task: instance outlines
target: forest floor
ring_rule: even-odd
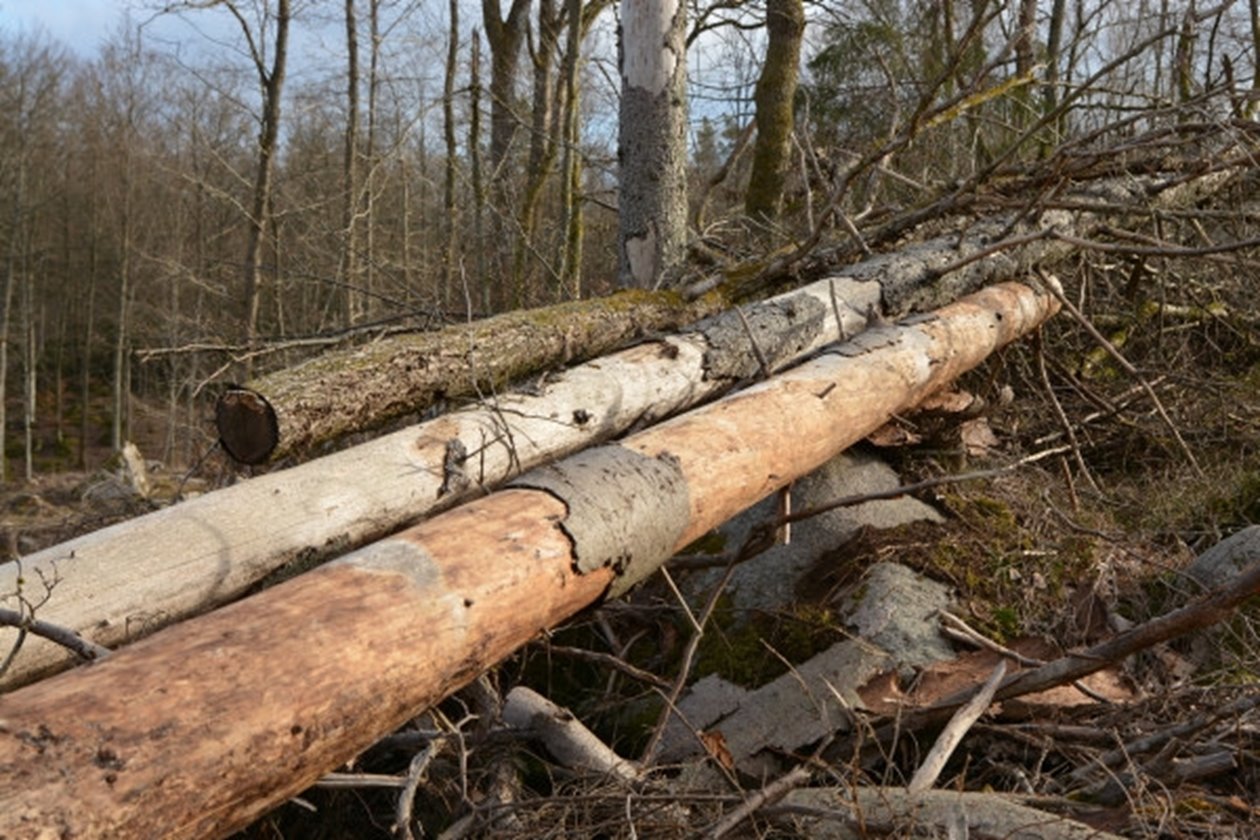
[[[139,498],[126,478],[121,459],[113,452],[108,435],[109,404],[104,398],[93,399],[90,408],[95,428],[105,424],[104,435],[89,436],[80,448],[79,406],[71,404],[59,419],[53,391],[44,394],[35,418],[32,452],[33,478],[24,480],[24,450],[9,451],[8,474],[12,480],[0,483],[0,550],[4,550],[11,535],[16,550],[25,555],[196,494],[220,483],[227,474],[222,459],[212,452],[208,437],[213,428],[207,416],[202,445],[211,455],[191,469],[182,457],[171,463],[157,459],[169,453],[168,416],[163,407],[133,396],[129,406],[130,423],[125,437],[135,443],[146,463],[150,490],[147,498]],[[21,405],[11,400],[8,417],[21,418]],[[6,439],[21,440],[20,433]]]
[[[677,765],[661,766],[632,787],[565,768],[541,746],[490,723],[511,687],[530,686],[571,713],[623,758],[640,758],[662,719],[663,696],[676,686],[715,676],[749,691],[766,685],[852,635],[839,608],[875,563],[893,560],[951,588],[957,614],[989,641],[1052,658],[1178,608],[1200,590],[1182,572],[1196,556],[1238,529],[1260,521],[1260,346],[1254,314],[1260,305],[1249,285],[1205,265],[1169,264],[1161,301],[1126,295],[1125,265],[1084,257],[1065,285],[1139,373],[1132,376],[1077,323],[1062,313],[1036,338],[1008,350],[958,383],[987,407],[958,416],[940,412],[913,416],[872,438],[905,483],[1002,466],[1060,445],[1067,451],[995,477],[940,486],[917,495],[944,515],[944,523],[861,530],[828,553],[797,585],[795,601],[783,608],[742,612],[722,597],[698,640],[692,623],[710,592],[684,608],[659,581],[549,635],[409,727],[409,732],[364,754],[346,771],[405,775],[421,761],[426,775],[413,811],[429,836],[562,837],[689,837],[726,830],[722,817],[766,794],[732,836],[950,836],[946,826],[877,824],[829,834],[838,822],[853,828],[863,816],[790,798],[775,802],[785,789],[730,767],[717,788],[687,788],[696,763],[718,768],[728,761],[718,729],[695,732],[708,753]],[[1260,832],[1260,735],[1254,705],[1260,697],[1260,615],[1254,602],[1227,620],[1116,664],[1089,695],[1070,690],[995,708],[967,737],[941,773],[938,789],[981,792],[1073,817],[1094,829],[1128,837],[1246,837]],[[314,790],[259,822],[246,837],[391,836],[397,790]],[[832,790],[905,785],[935,737],[934,728],[906,734],[877,757],[838,754],[818,743],[777,755],[779,777]],[[415,737],[436,732],[443,750],[418,751]],[[977,418],[993,436],[984,446],[973,440]],[[1089,763],[1116,749],[1122,757],[1090,771]],[[683,591],[697,571],[680,570],[675,577]],[[1060,836],[1034,829],[1004,836]],[[955,643],[962,664],[971,646]]]
[[[1166,613],[1196,594],[1182,572],[1198,553],[1260,518],[1260,305],[1250,284],[1185,260],[1169,266],[1151,297],[1129,295],[1126,266],[1083,256],[1064,284],[1139,373],[1129,373],[1064,313],[1037,337],[1009,349],[958,382],[958,389],[982,399],[964,414],[937,412],[906,417],[863,446],[890,462],[904,483],[1003,466],[1059,445],[1065,451],[987,479],[943,484],[917,495],[943,515],[945,522],[859,531],[829,552],[797,585],[793,604],[771,610],[739,610],[721,598],[698,640],[689,614],[662,583],[645,585],[628,600],[592,612],[521,651],[490,674],[343,769],[405,778],[419,766],[425,775],[412,811],[428,836],[563,837],[688,837],[717,829],[724,815],[757,799],[770,782],[726,767],[720,787],[697,790],[680,782],[700,766],[724,767],[721,741],[706,741],[707,755],[657,769],[630,787],[567,769],[534,743],[493,722],[510,687],[527,685],[567,709],[621,756],[637,759],[651,740],[670,689],[714,675],[750,691],[788,673],[851,635],[838,606],[876,562],[892,560],[950,588],[957,614],[990,643],[1032,650],[1046,660]],[[1116,664],[1106,687],[1091,694],[998,707],[970,732],[939,777],[938,789],[977,792],[1068,815],[1100,831],[1127,837],[1245,837],[1260,831],[1260,732],[1254,710],[1221,711],[1260,695],[1260,615],[1254,602],[1225,621]],[[154,469],[157,490],[150,500],[135,499],[110,463],[93,472],[64,472],[6,485],[0,493],[0,517],[23,553],[130,516],[220,480],[215,474],[186,483],[183,469]],[[396,837],[397,786],[314,789],[262,819],[243,837]],[[886,788],[907,784],[936,733],[909,731],[877,755],[828,753],[820,743],[776,756],[781,773],[808,768],[795,787]],[[837,809],[769,796],[734,831],[734,837],[824,836],[819,821]],[[839,836],[910,836],[909,830],[873,824]],[[1088,764],[1118,747],[1123,757],[1091,772]],[[946,826],[919,825],[915,836],[947,836]],[[158,426],[149,426],[141,449],[161,446]],[[1153,751],[1141,752],[1137,738],[1162,733]],[[973,437],[977,419],[987,429],[982,446]],[[831,823],[858,824],[852,813]]]

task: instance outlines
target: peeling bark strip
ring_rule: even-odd
[[[687,488],[676,459],[666,451],[653,458],[615,445],[583,451],[557,464],[541,468],[512,482],[509,486],[547,491],[566,505],[567,513],[560,526],[572,540],[576,569],[584,574],[607,567],[618,576],[608,595],[616,598],[658,569],[662,557],[669,557],[686,527],[689,508]]]
[[[613,493],[606,507],[567,507],[549,492],[514,487],[461,507],[239,603],[171,628],[106,660],[0,697],[0,837],[13,838],[60,836],[183,837],[228,834],[288,797],[544,630],[601,598],[613,582],[612,568],[579,573],[570,534],[618,519],[623,493]],[[829,353],[770,380],[626,439],[620,447],[678,470],[688,492],[670,491],[665,516],[687,524],[673,542],[676,549],[778,487],[802,475],[1054,313],[1055,298],[1018,284],[1005,284],[946,307],[928,322],[888,330],[889,344],[856,356]],[[627,459],[620,453],[571,462],[565,476],[590,500],[599,498],[602,458]],[[634,514],[642,519],[657,503],[634,503]],[[658,486],[658,475],[639,487]]]
[[[457,412],[287,470],[274,472],[64,543],[27,557],[22,565],[26,581],[59,578],[54,597],[40,609],[40,618],[74,630],[106,648],[129,643],[164,626],[233,599],[282,567],[301,569],[392,532],[434,510],[450,506],[523,471],[685,409],[759,372],[748,334],[735,314],[729,311],[697,326],[701,331],[643,344],[577,367],[540,384],[531,394],[505,394],[487,407]],[[879,304],[879,284],[841,279],[823,281],[743,310],[775,368],[865,327],[865,312]],[[12,668],[0,677],[0,690],[23,684],[75,663],[69,651],[42,639],[28,639]],[[0,601],[18,589],[18,566],[0,563]],[[0,650],[8,650],[17,631],[0,627]],[[759,326],[771,323],[784,330],[781,340]],[[437,371],[449,362],[440,356]]]

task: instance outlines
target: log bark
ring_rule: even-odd
[[[221,836],[248,823],[545,629],[601,599],[608,591],[649,574],[678,549],[748,505],[801,476],[1054,313],[1055,297],[1015,283],[993,287],[903,327],[881,327],[763,383],[609,445],[524,476],[522,486],[494,493],[236,604],[169,629],[106,660],[0,697],[0,836],[15,838],[59,836],[164,837]]]
[[[407,333],[350,349],[327,353],[300,365],[250,381],[245,387],[228,389],[216,405],[216,427],[228,453],[247,465],[313,455],[328,444],[358,432],[368,431],[447,399],[476,398],[502,390],[510,383],[527,376],[600,356],[645,335],[672,332],[724,308],[715,298],[686,303],[678,295],[628,292],[600,300],[568,303],[542,309],[513,312],[428,333]],[[254,392],[255,403],[239,399],[243,392]],[[269,412],[275,420],[258,418]]]

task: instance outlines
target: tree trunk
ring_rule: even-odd
[[[526,184],[519,211],[519,235],[513,259],[512,288],[509,303],[517,308],[532,297],[527,269],[531,251],[535,249],[534,237],[537,232],[538,210],[546,185],[550,178],[556,155],[556,128],[553,124],[554,105],[551,71],[558,45],[558,19],[554,0],[538,0],[538,43],[531,51],[533,69],[533,100],[531,112],[530,149],[526,173]]]
[[[581,188],[582,160],[580,150],[580,97],[579,70],[581,62],[581,46],[586,27],[587,17],[583,15],[582,0],[565,0],[567,23],[566,45],[562,71],[563,83],[561,191],[560,200],[564,236],[559,266],[559,298],[576,300],[582,298],[582,252],[583,222]],[[593,20],[597,12],[593,11],[589,19]]]
[[[1183,106],[1193,98],[1194,52],[1196,36],[1195,27],[1194,4],[1190,3],[1187,7],[1184,14],[1180,31],[1176,40],[1174,58],[1174,70],[1177,90],[1176,101]],[[1188,121],[1192,117],[1183,110],[1179,114],[1180,121]]]
[[[483,313],[489,315],[493,310],[490,279],[487,272],[486,253],[489,246],[485,236],[484,221],[486,205],[486,189],[482,165],[480,130],[481,107],[480,62],[480,36],[474,29],[470,47],[470,115],[468,149],[470,163],[474,210],[474,261],[476,268],[472,286],[476,291],[476,298],[461,270],[461,277],[467,318],[474,318],[474,299],[480,304]]]
[[[1048,114],[1056,108],[1059,101],[1060,66],[1063,32],[1066,14],[1066,0],[1053,0],[1048,27],[1046,47],[1046,81],[1043,91],[1043,113]],[[1041,155],[1046,158],[1058,146],[1063,127],[1062,117],[1053,124],[1054,134],[1041,143]]]
[[[347,40],[347,119],[344,139],[343,178],[341,281],[343,285],[345,326],[352,326],[362,320],[364,302],[357,264],[357,239],[359,192],[358,164],[359,104],[359,70],[357,22],[355,12],[355,0],[345,0],[344,16]]]
[[[518,73],[521,51],[527,29],[530,0],[511,0],[506,17],[502,15],[500,0],[482,0],[484,33],[490,54],[490,82],[486,90],[490,104],[490,139],[483,180],[483,203],[488,201],[492,211],[488,218],[488,238],[481,240],[476,251],[483,304],[486,312],[511,308],[516,305],[510,281],[510,257],[517,234],[504,220],[515,216],[518,203],[513,192],[512,178],[517,168],[510,163],[520,121],[516,112]]]
[[[132,191],[134,174],[132,168],[132,143],[134,135],[130,119],[122,140],[123,148],[123,163],[122,206],[119,220],[120,224],[118,302],[113,364],[111,428],[111,448],[114,453],[121,452],[124,439],[124,429],[128,395],[126,379],[128,331],[128,302],[131,291],[132,211]]]
[[[363,153],[366,175],[362,189],[361,211],[363,219],[364,236],[363,253],[363,279],[366,295],[366,311],[369,318],[374,319],[379,311],[376,270],[375,235],[375,207],[377,164],[376,155],[376,143],[378,122],[379,70],[380,46],[379,18],[380,0],[369,0],[369,35],[370,43],[368,77],[368,104],[366,146]]]
[[[1022,79],[1032,80],[1036,58],[1035,53],[1036,19],[1038,0],[1019,0],[1016,25],[1017,30],[1014,34],[1013,47],[1015,58],[1015,75]],[[1039,116],[1033,107],[1034,95],[1034,86],[1026,83],[1013,91],[1011,98],[1012,113],[1011,117],[1010,142],[1017,140],[1027,126],[1036,121]]]
[[[517,127],[517,117],[513,112],[520,52],[524,38],[530,4],[529,0],[511,0],[507,16],[503,17],[499,0],[482,0],[483,26],[491,57],[491,77],[489,91],[491,102],[491,135],[488,160],[493,181],[497,184],[509,174],[504,164],[510,152]]]
[[[766,0],[766,26],[769,34],[765,60],[755,91],[757,137],[754,149],[751,178],[745,198],[745,212],[756,222],[769,223],[778,218],[781,200],[790,163],[791,138],[794,128],[794,104],[799,71],[801,46],[805,27],[803,0]]]
[[[1256,57],[1260,55],[1260,0],[1249,0],[1248,6],[1251,41],[1253,49],[1253,62],[1257,61]],[[1243,116],[1247,119],[1252,119],[1260,105],[1260,70],[1253,69],[1252,92],[1244,109]]]
[[[448,38],[448,47],[444,78],[443,107],[443,129],[446,151],[443,203],[444,216],[443,225],[443,257],[440,294],[440,299],[443,309],[451,304],[451,288],[455,270],[457,247],[458,218],[455,196],[457,146],[453,105],[455,77],[458,59],[458,16],[459,0],[450,0],[449,5],[450,28]]]
[[[92,187],[89,200],[88,267],[87,311],[81,360],[80,398],[81,402],[78,450],[78,465],[81,470],[87,470],[87,445],[90,433],[92,412],[91,374],[92,364],[92,349],[95,324],[97,283],[99,262],[99,250],[97,169],[95,159],[92,165]]]
[[[26,175],[25,135],[19,138],[20,143],[16,161],[17,165],[16,182],[10,216],[10,237],[8,251],[6,255],[3,288],[0,292],[0,482],[7,481],[7,445],[8,441],[7,420],[7,380],[11,314],[14,286],[17,281],[18,250],[21,246],[21,227],[23,223]]]
[[[34,281],[31,269],[30,236],[22,237],[27,253],[23,261],[23,294],[22,365],[24,374],[23,401],[24,478],[28,483],[34,479],[34,441],[36,417],[38,359],[35,318]]]
[[[524,476],[516,486],[445,514],[238,604],[180,625],[94,666],[0,697],[0,773],[0,834],[35,837],[52,825],[63,835],[186,837],[229,833],[283,801],[548,628],[652,573],[677,550],[739,511],[817,466],[1052,315],[1056,299],[1016,283],[985,290],[911,326],[881,329],[874,340],[821,356],[779,377],[625,439]],[[792,429],[795,446],[783,447],[784,429]]]
[[[624,288],[659,288],[680,266],[684,256],[686,236],[686,190],[685,5],[679,0],[645,0],[623,5],[620,59],[622,91],[619,130],[619,284]]]
[[[271,185],[275,158],[278,147],[282,93],[285,74],[290,20],[290,0],[277,0],[277,11],[274,19],[275,29],[274,53],[271,67],[267,68],[257,55],[255,69],[259,80],[262,108],[257,165],[248,227],[244,268],[244,286],[245,306],[244,327],[245,343],[251,348],[257,345],[258,325],[261,300],[261,255],[271,204]],[[246,373],[252,368],[252,362],[246,362]]]

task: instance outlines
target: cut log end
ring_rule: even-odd
[[[215,420],[221,443],[226,453],[239,463],[250,465],[261,464],[269,458],[279,442],[279,431],[276,413],[267,399],[260,393],[242,387],[230,386],[219,398],[216,405]]]

